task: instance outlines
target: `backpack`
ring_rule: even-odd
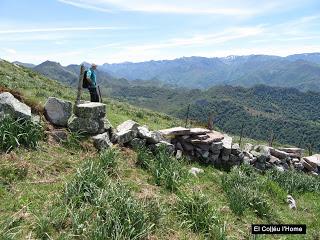
[[[90,87],[90,83],[87,79],[87,74],[88,70],[86,70],[85,72],[84,70],[83,80],[82,87],[85,88],[89,88]]]

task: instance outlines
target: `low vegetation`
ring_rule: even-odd
[[[7,152],[12,150],[20,146],[28,148],[37,148],[38,142],[44,138],[44,134],[43,129],[41,125],[33,122],[31,120],[27,120],[21,119],[15,120],[10,117],[6,117],[1,120],[0,131],[0,150]]]

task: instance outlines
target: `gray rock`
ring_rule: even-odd
[[[270,156],[269,163],[276,165],[279,165],[281,162],[282,161],[277,158],[273,156]]]
[[[244,146],[244,151],[249,152],[250,152],[254,149],[254,145],[249,143],[246,143]]]
[[[135,138],[130,141],[130,145],[133,147],[137,147],[140,148],[145,146],[147,141],[145,140],[147,139]]]
[[[148,128],[147,126],[139,126],[137,127],[138,133],[138,137],[144,139],[146,139],[151,137],[151,133]]]
[[[156,149],[164,148],[167,152],[167,153],[172,154],[174,154],[175,150],[175,149],[174,145],[165,141],[160,141],[159,143],[155,144]]]
[[[296,209],[297,208],[295,199],[290,195],[287,195],[287,203],[289,204],[289,208],[292,209]]]
[[[150,134],[151,134],[150,138],[147,138],[147,142],[153,144],[159,143],[159,142],[164,140],[164,138],[163,138],[161,133],[158,131],[151,131]]]
[[[223,143],[221,142],[213,142],[210,147],[210,151],[215,152],[219,151],[220,153],[220,151],[223,147]]]
[[[271,155],[280,159],[285,159],[289,157],[289,154],[286,152],[270,147],[269,146],[270,153]]]
[[[93,141],[93,143],[96,149],[101,150],[106,149],[113,146],[113,145],[110,140],[109,135],[106,131],[105,133],[100,134],[92,137]]]
[[[211,130],[203,128],[190,128],[190,134],[193,135],[205,135],[207,133],[211,132]]]
[[[26,119],[31,119],[31,108],[25,104],[16,99],[11,93],[7,92],[4,92],[0,94],[0,112],[2,112],[2,115],[8,115],[15,119],[21,118]]]
[[[40,124],[41,119],[39,115],[33,115],[32,113],[31,120],[32,122],[36,124]]]
[[[232,137],[229,136],[225,134],[223,140],[222,138],[223,147],[221,152],[222,156],[227,156],[231,154],[232,144]],[[226,161],[228,160],[223,160],[228,158],[226,157],[222,160]]]
[[[315,167],[311,165],[303,159],[301,161],[302,165],[303,163],[304,168],[308,170],[309,171],[317,171],[317,167],[316,169]]]
[[[104,124],[105,124],[104,119],[99,119],[81,118],[74,115],[68,120],[68,127],[71,131],[76,132],[81,132],[92,135],[95,134],[103,133],[105,131]]]
[[[320,154],[317,154],[310,156],[302,158],[307,162],[314,168],[320,167]]]
[[[106,131],[114,129],[113,128],[113,127],[109,120],[106,118],[104,118],[104,127]]]
[[[119,132],[135,131],[138,135],[138,128],[140,125],[136,122],[132,120],[128,120],[126,121],[121,124],[117,126],[116,130]]]
[[[66,141],[68,138],[68,132],[66,130],[62,129],[56,129],[58,130],[54,130],[50,132],[50,134],[55,141],[59,143]]]
[[[213,163],[216,163],[217,162],[219,158],[219,154],[211,154],[209,157],[209,161]]]
[[[304,168],[303,164],[300,162],[294,162],[294,167],[299,170],[303,170]]]
[[[114,138],[113,140],[118,143],[118,144],[122,146],[123,145],[130,142],[132,140],[137,137],[137,131],[131,130],[125,130],[127,131],[122,131],[114,133],[113,138]]]
[[[173,128],[165,129],[158,131],[165,137],[170,137],[168,138],[176,136],[186,135],[190,134],[190,129],[185,128],[181,127],[175,127]]]
[[[266,157],[266,158],[270,158],[270,156],[271,156],[269,147],[264,145],[259,145],[254,147],[254,151],[256,151],[260,153]]]
[[[275,169],[281,172],[284,172],[285,170],[283,166],[275,166]]]
[[[177,150],[176,154],[176,158],[179,159],[183,158],[182,157],[183,152],[181,150]]]
[[[54,125],[59,126],[66,127],[68,124],[68,119],[71,117],[72,113],[72,104],[70,101],[66,101],[53,97],[49,97],[44,107],[45,112],[45,116],[48,121]]]
[[[106,105],[102,103],[94,102],[86,102],[88,103],[84,103],[76,105],[74,111],[75,111],[75,115],[81,118],[100,119],[105,117],[106,113]]]
[[[193,167],[189,170],[189,173],[195,175],[193,176],[197,176],[199,174],[204,172],[204,170],[199,168]]]
[[[295,157],[300,158],[302,157],[304,150],[305,149],[297,148],[280,148],[279,150],[289,153],[289,156],[295,158]]]
[[[223,140],[224,139],[224,135],[219,132],[215,131],[212,131],[208,133],[205,135],[209,136],[209,137],[203,140],[196,139],[192,139],[191,142],[193,144],[207,144],[209,145],[214,142],[219,142]]]
[[[237,144],[233,144],[232,146],[231,153],[235,155],[239,155],[241,152],[239,144],[235,143]]]
[[[183,148],[180,142],[177,142],[176,145],[176,149],[183,151]]]

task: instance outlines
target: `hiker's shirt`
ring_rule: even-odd
[[[93,84],[88,87],[91,88],[96,88],[96,75],[95,71],[90,68],[87,72],[87,76],[86,76],[88,79],[89,77],[92,83]]]

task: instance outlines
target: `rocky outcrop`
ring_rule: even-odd
[[[71,117],[72,113],[72,103],[69,101],[67,101],[52,97],[49,97],[44,107],[45,112],[45,116],[48,121],[54,125],[58,126],[65,127],[68,125],[68,119]]]
[[[21,118],[24,119],[31,119],[31,108],[25,104],[16,99],[11,93],[7,92],[4,92],[0,94],[0,116],[4,117],[4,116],[8,115],[15,119]]]
[[[109,129],[110,127],[108,122],[105,118],[106,112],[106,105],[102,103],[88,102],[89,103],[84,103],[76,105],[74,111],[75,115],[72,116],[68,121],[68,127],[71,131],[76,132],[80,132],[92,135],[97,134],[104,133],[108,127]]]

